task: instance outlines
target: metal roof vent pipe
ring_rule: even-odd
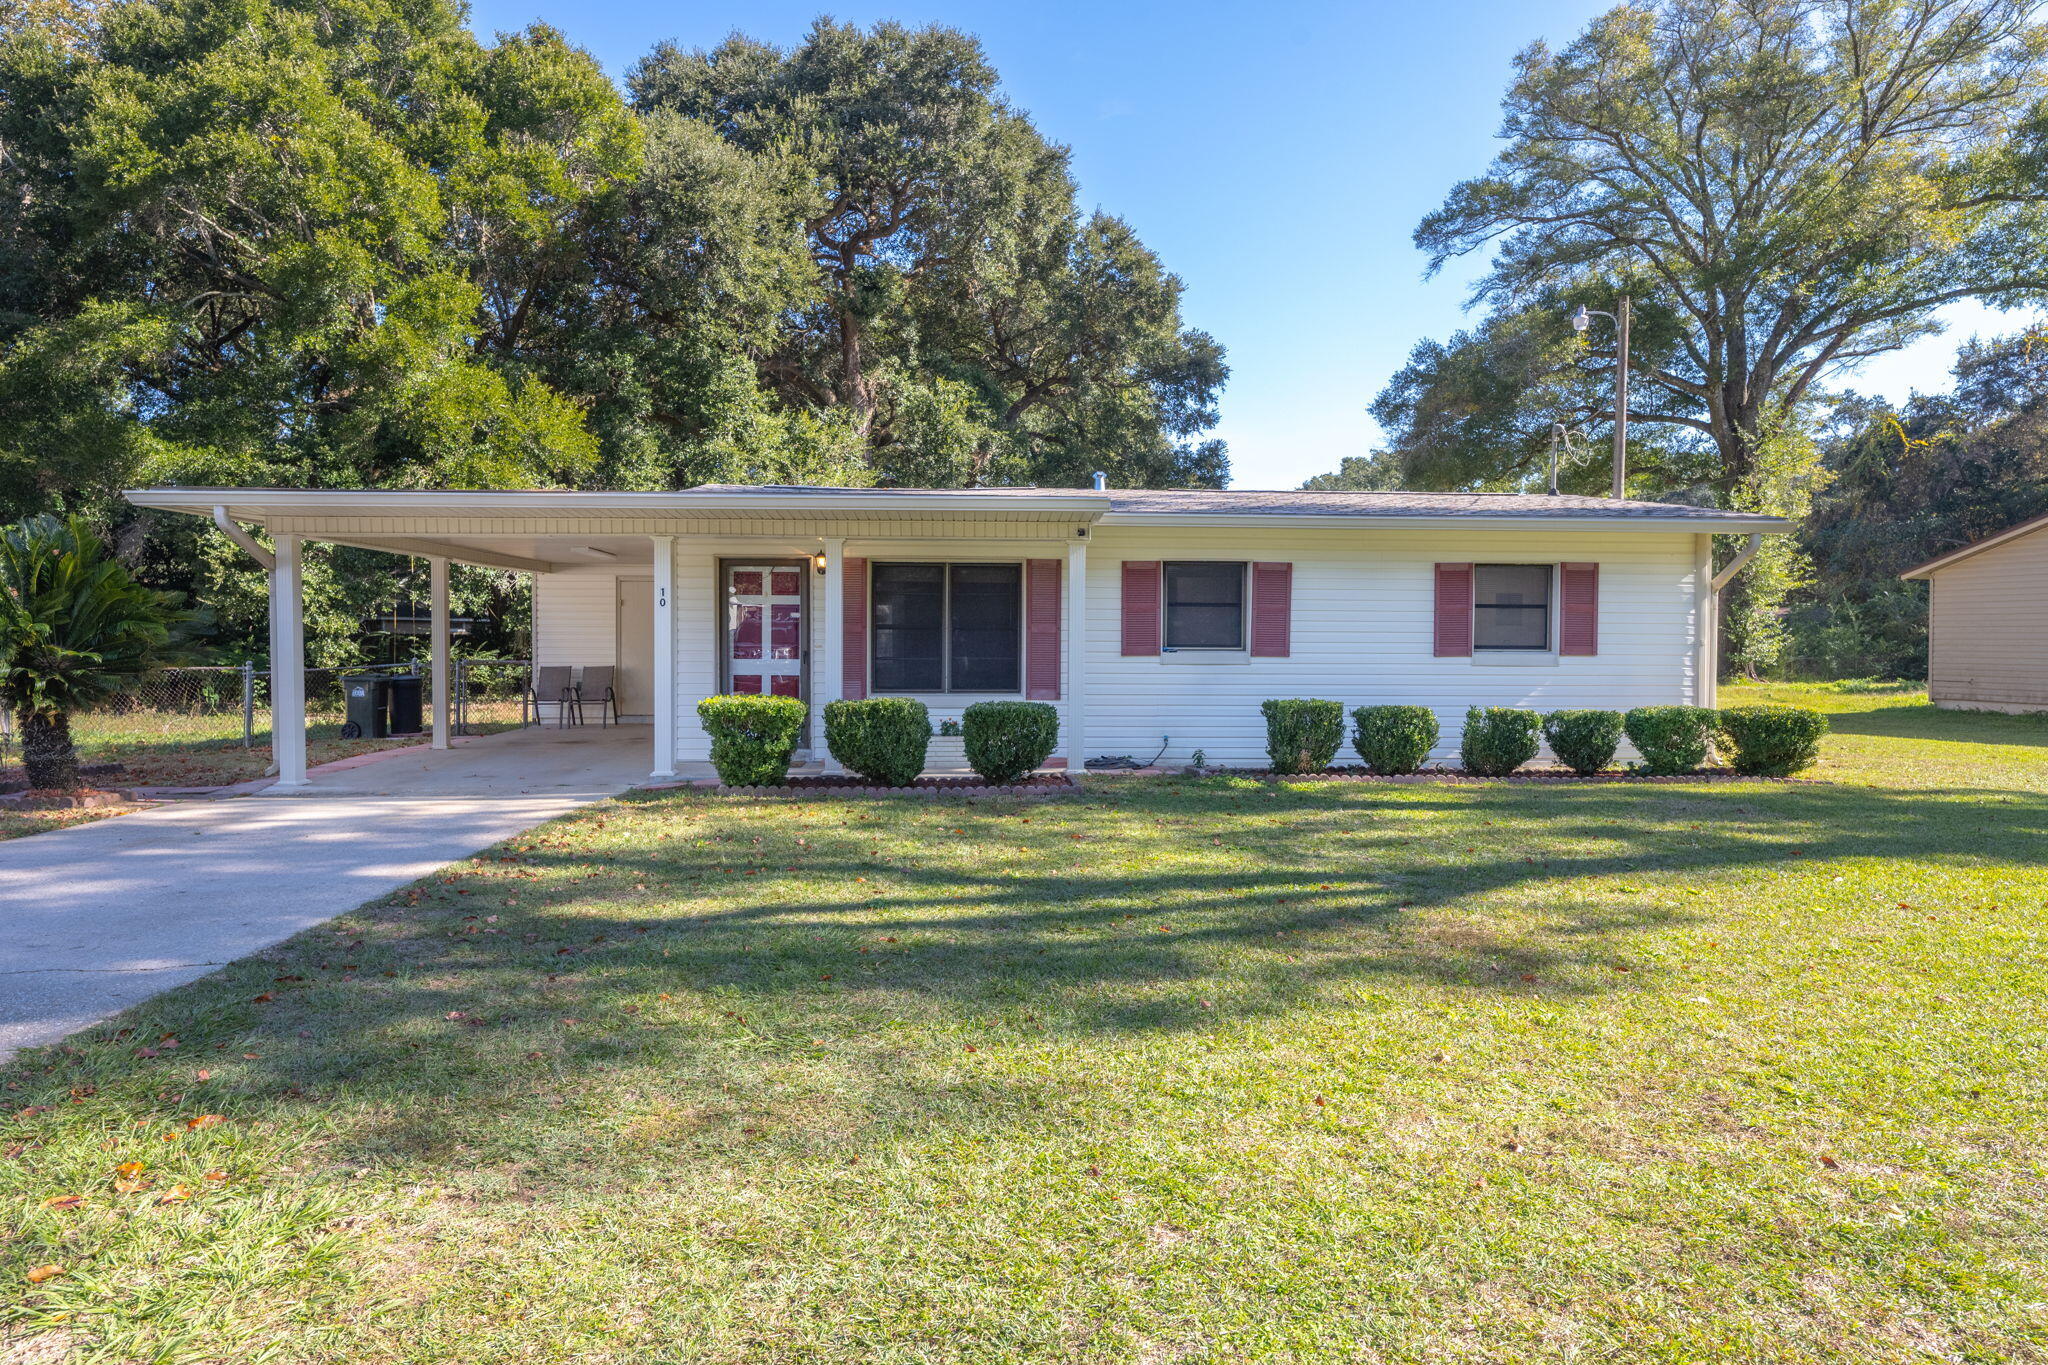
[[[1103,492],[1107,490],[1106,474],[1101,471],[1095,471],[1092,476],[1092,486],[1094,491]]]

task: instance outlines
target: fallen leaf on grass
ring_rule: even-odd
[[[159,1205],[169,1204],[187,1201],[193,1198],[195,1192],[188,1186],[180,1184],[159,1196],[155,1202]]]
[[[227,1122],[225,1116],[213,1113],[206,1113],[189,1120],[186,1124],[186,1129],[199,1129],[218,1125]]]
[[[116,1193],[125,1194],[140,1193],[150,1188],[153,1182],[145,1179],[118,1179],[112,1184]]]
[[[1839,1164],[1836,1158],[1829,1154],[1822,1153],[1819,1157],[1820,1164],[1829,1169],[1839,1169]]]
[[[46,1264],[30,1268],[26,1274],[27,1281],[31,1284],[38,1284],[66,1273],[65,1267],[57,1264]]]
[[[210,1182],[220,1183],[229,1180],[228,1173],[222,1170],[213,1170],[205,1173],[203,1178]]]
[[[272,1002],[275,998],[274,994],[270,992],[264,992],[253,997],[253,1003],[267,1003]]]
[[[50,1197],[44,1201],[45,1207],[60,1209],[76,1208],[84,1202],[84,1196],[76,1194],[68,1194]]]

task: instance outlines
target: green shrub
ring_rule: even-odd
[[[1652,775],[1682,775],[1697,771],[1709,753],[1717,714],[1710,709],[1688,706],[1653,706],[1635,708],[1627,713],[1623,724],[1628,739],[1642,757],[1644,771]]]
[[[1315,699],[1275,699],[1262,702],[1261,710],[1266,722],[1267,746],[1272,772],[1280,774],[1309,774],[1326,770],[1343,739],[1343,708],[1341,702]]]
[[[966,761],[989,784],[1013,783],[1037,769],[1052,753],[1058,741],[1058,711],[1050,704],[1041,702],[1009,701],[973,703],[961,715]]]
[[[823,711],[827,746],[833,758],[855,774],[884,785],[901,786],[911,784],[923,770],[933,730],[925,703],[905,697],[877,697],[860,700],[841,700],[828,703]]]
[[[1357,708],[1352,712],[1354,748],[1374,772],[1387,775],[1403,775],[1418,771],[1440,739],[1440,727],[1435,712],[1429,707],[1405,705],[1378,705]]]
[[[1784,777],[1812,766],[1818,761],[1821,739],[1830,728],[1826,716],[1810,709],[1786,706],[1755,705],[1722,709],[1718,714],[1718,728],[1733,750],[1732,764],[1739,773]]]
[[[1553,752],[1561,762],[1581,775],[1598,773],[1612,762],[1623,732],[1624,717],[1616,711],[1582,709],[1553,712],[1543,720],[1543,733]]]
[[[1501,776],[1510,773],[1535,756],[1539,748],[1540,717],[1534,711],[1512,708],[1472,706],[1467,710],[1460,749],[1462,761],[1467,771],[1482,776]]]
[[[697,708],[700,721],[712,740],[710,757],[722,783],[730,786],[776,785],[784,782],[807,714],[807,705],[800,699],[759,695],[721,695],[700,700]]]

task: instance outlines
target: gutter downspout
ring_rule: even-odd
[[[1718,678],[1721,630],[1721,605],[1722,591],[1757,554],[1762,544],[1763,532],[1750,532],[1744,546],[1730,562],[1711,579],[1709,594],[1711,611],[1708,625],[1710,648],[1706,682],[1712,690],[1710,705],[1718,702]]]
[[[280,771],[276,748],[275,661],[278,656],[279,631],[276,616],[276,559],[274,554],[259,543],[242,527],[230,518],[224,505],[216,505],[212,512],[212,520],[216,527],[234,543],[248,554],[264,569],[272,585],[268,597],[272,604],[270,628],[273,730],[272,759],[265,771],[265,776],[276,776]]]
[[[1712,578],[1712,589],[1717,596],[1721,591],[1760,550],[1763,532],[1750,532],[1744,547],[1729,564]]]
[[[218,529],[253,558],[268,572],[275,569],[275,557],[229,516],[225,506],[217,505],[212,509],[212,520]]]

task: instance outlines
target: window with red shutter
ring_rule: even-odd
[[[1028,560],[1026,566],[1026,695],[1031,700],[1056,700],[1060,697],[1061,562],[1057,560]]]
[[[842,681],[841,696],[849,700],[865,699],[868,689],[868,601],[869,597],[868,562],[865,558],[846,558],[842,564],[843,579]]]
[[[1254,562],[1251,567],[1251,632],[1250,655],[1254,657],[1289,657],[1291,650],[1291,610],[1292,564],[1284,562]]]
[[[1561,618],[1559,636],[1559,652],[1563,655],[1594,656],[1598,651],[1598,621],[1599,569],[1597,563],[1564,563],[1559,566]]]
[[[1160,651],[1161,562],[1157,561],[1124,561],[1122,565],[1121,620],[1121,653],[1125,656],[1157,656]]]
[[[1473,565],[1469,563],[1437,563],[1435,569],[1434,654],[1440,657],[1471,656],[1473,647]]]

